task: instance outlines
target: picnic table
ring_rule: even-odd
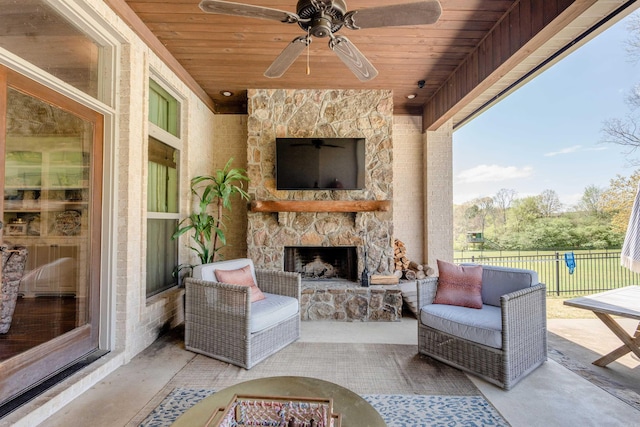
[[[640,359],[640,286],[628,286],[622,288],[591,295],[576,298],[564,301],[565,305],[592,311],[624,344],[593,362],[593,364],[603,367],[632,351]],[[616,316],[639,320],[638,325],[633,336],[629,335],[612,316]]]

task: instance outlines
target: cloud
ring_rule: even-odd
[[[569,154],[577,152],[596,151],[608,150],[608,147],[602,146],[598,146],[584,147],[581,145],[575,145],[570,147],[564,148],[560,150],[546,153],[543,155],[546,157],[552,157],[558,155]]]
[[[563,154],[569,154],[580,150],[583,147],[580,145],[576,145],[562,149],[558,151],[550,152],[544,154],[545,157],[550,157]]]
[[[512,166],[487,165],[483,164],[461,172],[458,174],[458,178],[462,183],[485,182],[489,182],[504,181],[516,178],[525,178],[531,176],[533,172],[533,167],[527,166],[520,168]]]

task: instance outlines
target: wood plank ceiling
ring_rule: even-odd
[[[338,32],[348,37],[380,72],[372,81],[360,82],[327,46],[327,39],[315,39],[308,50],[310,74],[306,74],[307,52],[303,53],[281,78],[271,79],[263,76],[264,72],[290,41],[305,32],[296,24],[287,24],[259,19],[208,14],[202,12],[198,6],[199,0],[126,0],[127,4],[185,69],[214,101],[217,111],[223,113],[246,112],[246,88],[367,89],[393,89],[395,114],[422,114],[423,106],[438,90],[504,16],[516,2],[512,0],[440,0],[443,11],[437,23],[430,25],[364,29],[355,31],[344,28]],[[235,0],[243,3],[295,12],[297,3],[293,0]],[[346,9],[354,10],[390,4],[409,3],[416,1],[348,0]],[[230,97],[222,96],[224,90],[233,93]],[[421,89],[418,82],[422,80],[426,81]],[[411,94],[417,95],[412,100],[406,97]]]

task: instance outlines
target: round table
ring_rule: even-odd
[[[386,424],[376,409],[360,396],[348,389],[330,382],[314,378],[291,376],[278,376],[257,379],[244,382],[225,388],[202,400],[188,410],[173,423],[172,427],[190,427],[198,425],[204,425],[215,409],[226,407],[235,395],[243,395],[311,397],[333,398],[333,413],[341,414],[341,427],[386,427]]]

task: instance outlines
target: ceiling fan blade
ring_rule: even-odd
[[[438,0],[425,0],[425,1],[369,8],[348,12],[344,18],[345,26],[353,30],[365,28],[373,28],[394,26],[417,25],[433,24],[438,20],[442,12],[441,6]]]
[[[359,50],[344,36],[336,36],[329,41],[329,46],[355,75],[362,81],[367,81],[371,80],[377,76],[378,72],[375,68]]]
[[[198,6],[205,12],[217,14],[258,18],[270,20],[274,20],[286,23],[295,23],[299,21],[298,15],[290,12],[269,8],[246,4],[216,0],[202,0]]]
[[[264,75],[270,78],[276,78],[281,77],[310,43],[311,39],[306,36],[299,36],[292,40],[286,48],[279,55],[265,72]]]

